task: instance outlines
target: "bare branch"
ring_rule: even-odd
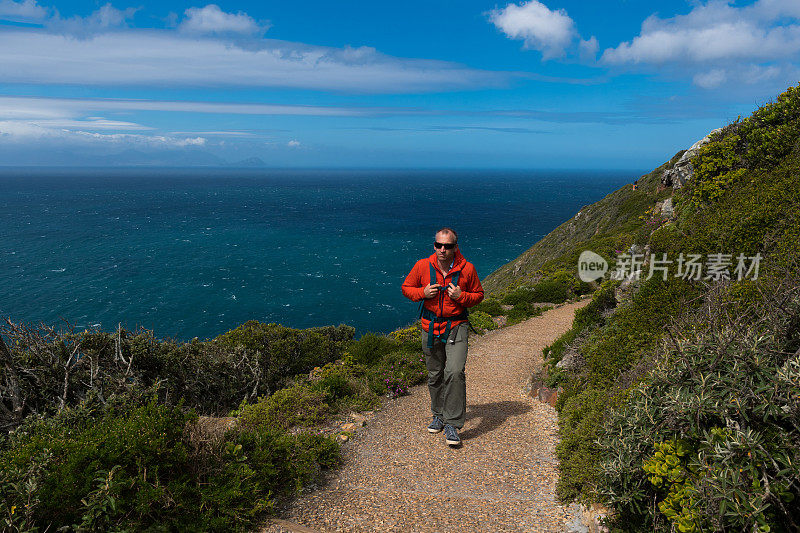
[[[0,400],[4,413],[8,413],[14,420],[18,420],[22,416],[23,403],[20,392],[19,383],[19,379],[14,365],[13,356],[5,341],[0,334],[0,359],[6,371],[6,378],[10,392],[10,398],[12,403],[13,413],[10,412],[3,403],[1,399]]]

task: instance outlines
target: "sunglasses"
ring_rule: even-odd
[[[434,242],[434,246],[436,249],[443,248],[447,250],[451,250],[458,244],[454,243],[444,243]]]

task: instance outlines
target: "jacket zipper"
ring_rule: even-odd
[[[444,293],[443,291],[439,291],[439,297],[440,295],[439,302],[439,311],[438,316],[443,316],[443,311]],[[446,287],[446,281],[447,275],[445,275],[442,271],[443,279],[443,286]]]

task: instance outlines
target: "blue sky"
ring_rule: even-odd
[[[755,2],[532,1],[512,3],[441,0],[402,3],[317,1],[260,3],[175,1],[94,3],[0,0],[0,165],[47,164],[218,164],[258,157],[271,167],[611,168],[649,170],[711,131],[773,98],[800,79],[800,2],[796,0],[759,0]]]

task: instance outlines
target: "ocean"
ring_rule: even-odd
[[[209,339],[252,319],[300,328],[343,323],[354,326],[359,334],[367,331],[386,332],[414,321],[418,305],[403,298],[399,286],[415,261],[431,254],[434,231],[449,225],[458,231],[460,248],[482,278],[516,257],[579,210],[639,176],[633,171],[253,170],[212,169],[0,169],[0,317],[17,322],[40,322],[106,329],[145,327],[161,337]]]

